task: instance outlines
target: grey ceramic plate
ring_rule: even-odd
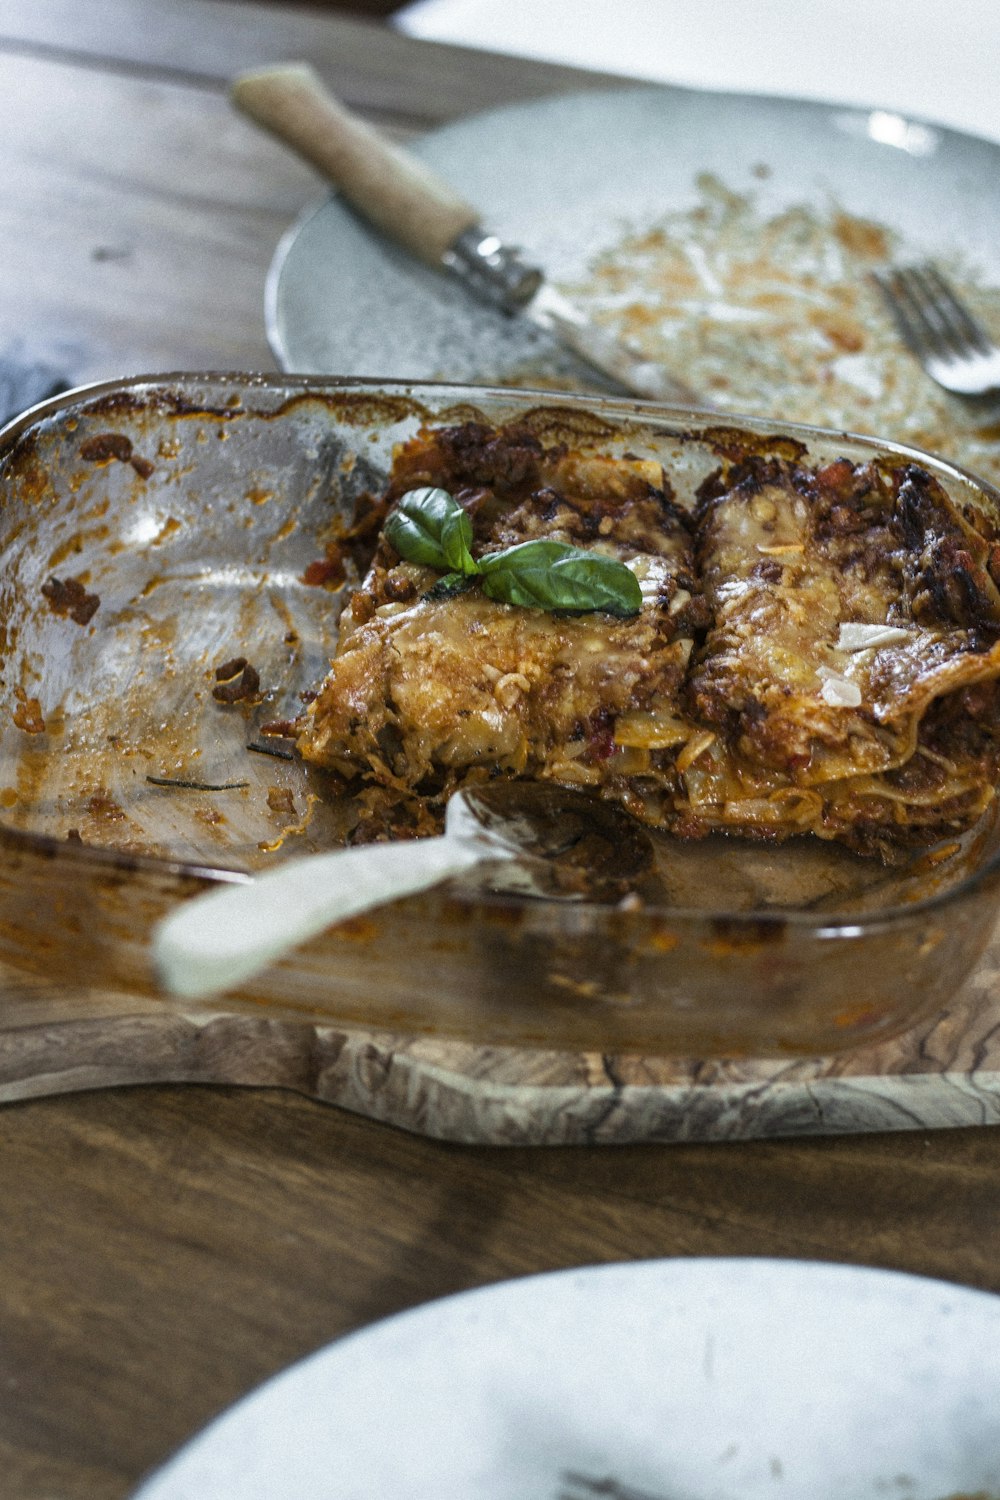
[[[638,87],[556,97],[474,116],[426,136],[412,147],[481,209],[485,222],[510,241],[530,248],[553,279],[565,285],[587,280],[594,260],[628,234],[702,206],[707,173],[732,194],[748,195],[759,223],[801,205],[833,225],[838,212],[886,223],[899,238],[894,248],[961,258],[985,277],[1000,280],[1000,144],[888,114],[814,103],[659,87]],[[289,232],[274,261],[267,294],[268,333],[282,368],[302,372],[490,381],[548,367],[573,380],[573,367],[549,358],[544,341],[529,328],[474,306],[463,291],[377,238],[336,198],[328,198]]]
[[[626,1482],[669,1500],[941,1500],[960,1491],[988,1497],[1000,1493],[1000,1298],[890,1271],[790,1261],[679,1259],[571,1270],[502,1284],[426,1305],[337,1342],[268,1383],[225,1415],[140,1490],[141,1500],[281,1500],[307,1496],[332,1500],[555,1500],[561,1470],[576,1469]]]

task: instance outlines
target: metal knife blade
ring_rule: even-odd
[[[243,74],[233,82],[230,95],[235,106],[319,168],[361,215],[422,260],[459,278],[473,295],[510,315],[527,318],[625,393],[669,404],[708,406],[681,379],[607,331],[545,279],[543,272],[482,225],[479,213],[415,157],[397,147],[335,99],[308,65],[294,64]]]
[[[543,282],[538,291],[521,313],[542,329],[551,333],[577,356],[622,387],[628,393],[663,403],[690,406],[706,406],[706,402],[660,364],[650,360],[627,343],[613,336],[586,316],[573,302],[548,283]]]

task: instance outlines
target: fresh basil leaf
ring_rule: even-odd
[[[480,561],[483,590],[490,598],[528,608],[577,612],[603,611],[623,616],[635,615],[643,607],[641,590],[635,575],[621,563],[602,554],[577,548],[555,540],[539,540],[522,543],[501,552],[484,555]]]
[[[633,573],[617,560],[554,540],[531,541],[485,556],[478,563],[471,555],[472,527],[468,515],[445,489],[425,486],[405,493],[385,522],[385,537],[404,559],[441,570],[445,574],[424,597],[442,600],[461,592],[473,578],[481,575],[484,592],[493,599],[528,608],[574,612],[604,611],[623,616],[638,614],[642,604],[641,589]]]
[[[477,580],[476,575],[451,572],[439,578],[421,597],[425,601],[437,602],[455,597],[465,592],[473,586]]]
[[[425,487],[406,492],[387,518],[384,529],[385,536],[398,553],[406,560],[444,570],[474,575],[479,569],[471,554],[472,532],[471,522],[463,509],[446,490],[434,487]]]

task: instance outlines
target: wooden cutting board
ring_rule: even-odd
[[[495,1048],[316,1024],[280,1015],[229,1013],[222,1002],[214,1011],[187,1014],[137,996],[57,987],[10,968],[0,969],[3,1023],[0,1039],[0,1102],[107,1086],[168,1082],[283,1087],[422,1134],[455,1142],[504,1145],[546,1145],[738,1139],[1000,1124],[1000,930],[980,965],[949,1010],[887,1043],[831,1057],[704,1060]]]

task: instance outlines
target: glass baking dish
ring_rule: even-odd
[[[808,461],[918,458],[958,501],[1000,515],[998,492],[943,462],[890,444],[822,430],[582,396],[430,384],[244,375],[171,375],[120,381],[63,395],[18,419],[0,435],[0,630],[4,644],[0,739],[0,959],[55,980],[158,997],[149,951],[153,926],[181,900],[220,881],[243,880],[277,860],[329,847],[340,839],[345,800],[320,773],[260,736],[261,723],[297,712],[300,692],[319,683],[335,644],[338,612],[349,587],[317,586],[326,545],[360,494],[381,488],[396,444],[428,422],[527,420],[540,433],[586,451],[657,457],[684,502],[719,462],[720,446],[737,441],[764,452],[804,443]],[[922,855],[891,869],[818,840],[766,846],[721,839],[687,845],[658,839],[660,899],[600,905],[496,894],[475,881],[457,881],[333,928],[222,1003],[371,1028],[513,1046],[682,1056],[822,1054],[892,1035],[947,1006],[985,948],[994,926],[1000,861],[993,823],[976,828],[947,860]],[[244,660],[259,677],[259,694],[227,703],[213,695],[220,663]]]

